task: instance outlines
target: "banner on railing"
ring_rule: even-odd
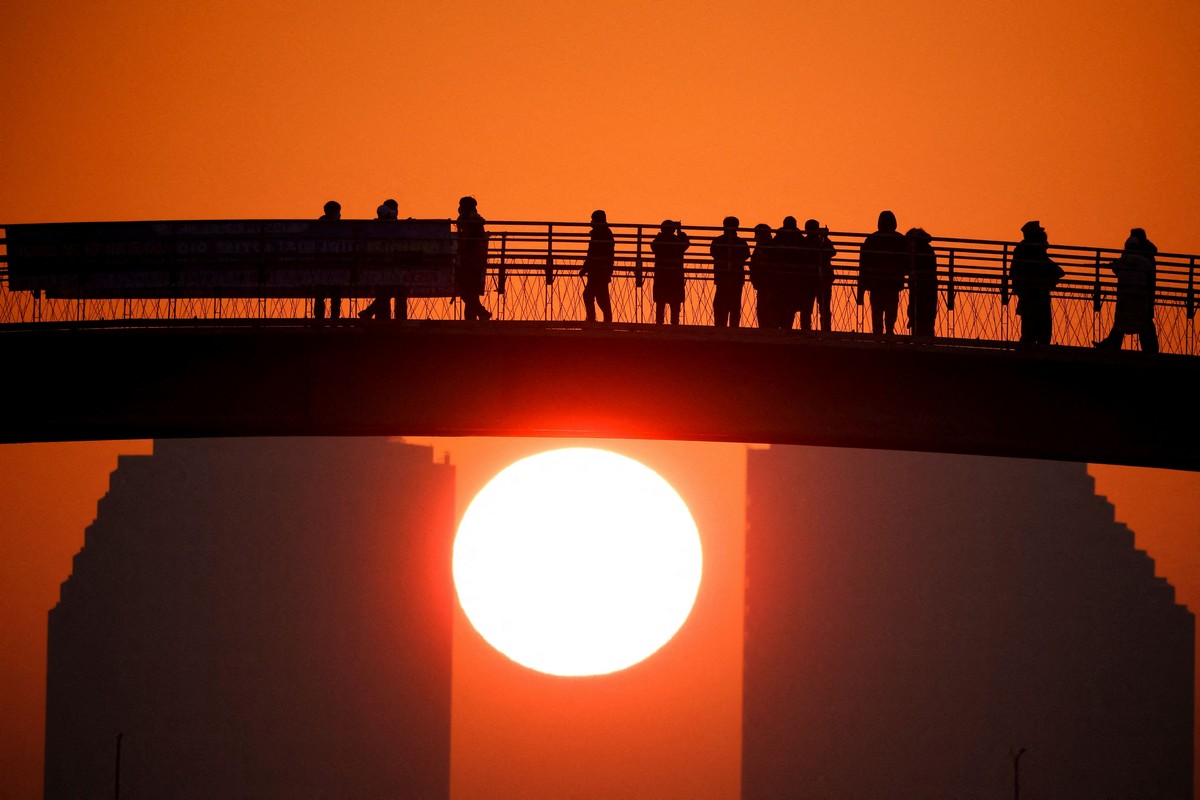
[[[305,297],[319,290],[337,289],[344,296],[405,292],[412,297],[442,297],[454,295],[455,239],[450,220],[226,221],[55,223],[6,226],[9,288],[44,294],[47,298],[264,297]]]

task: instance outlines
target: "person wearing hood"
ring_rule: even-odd
[[[780,327],[778,275],[774,255],[772,230],[768,224],[760,223],[754,227],[754,239],[755,245],[750,259],[749,272],[750,281],[756,292],[756,306],[758,326],[763,329],[774,329]]]
[[[909,275],[908,323],[913,336],[924,337],[934,337],[938,304],[937,256],[931,244],[931,236],[921,228],[912,228],[907,231],[905,236],[909,243],[912,257]]]
[[[677,326],[685,293],[684,254],[690,246],[690,240],[678,221],[664,220],[660,227],[660,231],[653,239],[650,246],[654,255],[653,292],[656,324],[663,324],[668,308],[670,312],[670,324]]]
[[[743,286],[745,282],[745,265],[750,256],[750,247],[738,234],[739,218],[729,215],[723,221],[723,233],[711,240],[710,251],[714,267],[714,323],[716,327],[739,327]]]
[[[602,210],[595,210],[591,216],[591,229],[589,242],[583,265],[578,274],[587,280],[582,295],[585,308],[585,320],[593,323],[596,318],[596,306],[599,306],[604,322],[611,322],[611,305],[609,287],[615,265],[615,237],[607,223],[606,212]]]
[[[896,217],[889,209],[879,213],[877,230],[865,238],[860,250],[857,301],[859,305],[863,304],[865,294],[870,296],[872,332],[876,335],[893,335],[899,303],[899,295],[904,285],[908,264],[908,240],[897,231]]]
[[[1156,263],[1157,247],[1147,239],[1144,229],[1134,228],[1127,239],[1121,256],[1109,264],[1117,279],[1117,297],[1112,328],[1104,339],[1093,343],[1095,347],[1105,349],[1121,349],[1125,335],[1138,334],[1141,349],[1145,352],[1158,353],[1158,340],[1154,320],[1154,296],[1156,289]]]
[[[478,212],[476,198],[464,195],[459,201],[458,216],[456,221],[458,260],[455,276],[456,292],[464,303],[464,320],[488,320],[493,315],[480,302],[479,297],[484,291],[488,246],[488,239],[484,226],[484,220]]]
[[[1051,292],[1065,274],[1061,267],[1048,256],[1048,239],[1044,229],[1037,220],[1028,222],[1021,229],[1024,238],[1014,249],[1011,276],[1013,293],[1018,297],[1016,314],[1022,317],[1020,342],[1024,344],[1050,344],[1052,339],[1052,327]]]

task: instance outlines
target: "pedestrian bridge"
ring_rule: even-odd
[[[160,248],[165,288],[139,291],[112,278],[124,269],[118,248],[75,241],[80,265],[90,249],[107,257],[106,271],[62,270],[43,289],[24,284],[11,244],[0,280],[0,333],[9,379],[0,399],[0,441],[259,435],[380,435],[589,436],[805,444],[1013,456],[1200,469],[1200,438],[1193,420],[1198,372],[1193,256],[1159,255],[1156,312],[1163,353],[1097,352],[1089,344],[1110,326],[1116,284],[1106,266],[1120,251],[1055,246],[1050,253],[1068,272],[1055,294],[1055,346],[1030,349],[1016,347],[1020,319],[1012,315],[1007,284],[1012,243],[935,238],[939,267],[938,337],[926,341],[900,335],[883,341],[863,332],[863,311],[854,294],[859,234],[831,233],[838,251],[832,332],[720,330],[711,327],[711,269],[706,242],[718,229],[693,230],[684,326],[651,326],[649,226],[612,226],[618,237],[618,268],[613,283],[614,323],[584,325],[578,273],[588,230],[582,223],[492,223],[485,303],[497,315],[492,322],[456,321],[462,305],[434,292],[407,294],[407,322],[363,322],[353,315],[377,289],[347,268],[342,288],[343,320],[311,320],[312,293],[328,285],[328,275],[293,269],[289,282],[276,280],[288,257],[242,274],[233,291],[204,291],[197,272],[181,282],[179,274],[206,265],[215,287],[231,259],[173,257],[171,248]],[[222,223],[270,252],[269,224],[304,225],[303,221]],[[754,321],[754,291],[746,288],[743,320]],[[196,245],[175,229],[176,256]]]

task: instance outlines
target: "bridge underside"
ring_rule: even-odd
[[[1086,352],[1059,347],[1027,352],[911,344],[906,338],[884,344],[846,337],[737,331],[589,328],[581,330],[553,324],[412,322],[375,325],[222,327],[145,330],[23,331],[3,334],[8,387],[0,395],[0,442],[23,442],[135,438],[294,435],[585,436],[799,444],[945,452],[1200,469],[1200,438],[1192,411],[1200,368],[1185,357]]]

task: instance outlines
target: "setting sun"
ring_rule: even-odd
[[[516,462],[497,474],[471,502],[461,523],[454,546],[453,573],[461,605],[472,625],[490,644],[515,662],[542,672],[566,677],[611,673],[640,662],[670,640],[689,615],[699,587],[703,560],[698,532],[688,508],[670,484],[652,470],[627,457],[598,449],[572,448],[541,453]]]

